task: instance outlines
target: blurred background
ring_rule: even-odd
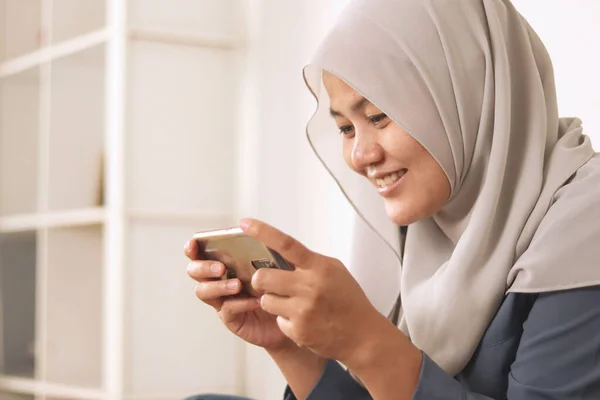
[[[353,214],[338,190],[311,152],[304,135],[304,127],[316,105],[303,83],[301,69],[348,0],[0,0],[0,400],[126,399],[175,400],[199,392],[242,394],[266,400],[281,398],[285,380],[262,350],[242,343],[222,327],[214,312],[195,299],[182,251],[184,242],[197,230],[230,226],[243,216],[259,217],[290,233],[315,250],[347,261]],[[513,0],[548,46],[555,65],[561,116],[580,116],[595,146],[600,146],[600,2],[589,0]]]

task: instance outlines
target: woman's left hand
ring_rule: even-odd
[[[252,278],[252,285],[259,293],[263,293],[260,304],[265,311],[278,316],[277,322],[282,332],[299,345],[305,347],[322,356],[340,361],[350,366],[353,357],[358,356],[361,348],[368,347],[368,341],[373,341],[383,324],[390,324],[372,305],[359,285],[342,263],[338,260],[311,251],[296,240],[265,223],[256,220],[246,219],[241,221],[240,226],[245,233],[256,238],[272,249],[278,252],[296,267],[293,272],[266,268],[258,270]]]

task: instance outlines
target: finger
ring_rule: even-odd
[[[205,303],[213,308],[218,312],[221,308],[223,302],[223,298],[218,298],[216,299],[208,299],[204,300],[200,299]],[[194,289],[196,297],[198,297],[198,285],[196,285]]]
[[[250,236],[254,237],[262,242],[268,247],[278,252],[286,259],[298,267],[309,263],[313,253],[301,243],[290,236],[263,222],[252,219],[244,219],[240,221],[240,226],[243,231]]]
[[[266,268],[261,268],[252,275],[251,285],[258,293],[271,293],[282,296],[292,296],[296,293],[297,281],[294,279],[295,275],[290,271]]]
[[[280,329],[284,334],[298,345],[300,346],[300,345],[296,340],[296,338],[294,334],[293,326],[290,320],[282,316],[278,316],[276,319],[277,324]]]
[[[200,280],[221,278],[225,274],[226,270],[225,266],[221,263],[215,261],[207,260],[200,261],[196,260],[190,262],[187,267],[187,272],[189,276],[193,279],[198,281]]]
[[[184,253],[190,260],[194,260],[198,259],[198,245],[196,241],[192,239],[192,240],[187,241],[184,246]]]
[[[239,279],[229,279],[231,280],[207,281],[201,281],[196,287],[196,295],[200,300],[207,302],[217,300],[223,297],[235,295],[240,293],[242,286]]]
[[[221,297],[221,299],[212,300],[204,301],[203,302],[208,305],[215,309],[218,313],[220,311],[224,301]]]
[[[286,319],[291,317],[295,306],[295,302],[292,298],[288,297],[279,296],[272,294],[265,294],[259,298],[261,308],[268,313],[286,318]]]
[[[260,308],[260,305],[257,299],[253,297],[247,297],[245,298],[239,298],[225,299],[220,309],[219,314],[223,322],[227,323],[232,321],[236,318],[241,314],[253,311]]]

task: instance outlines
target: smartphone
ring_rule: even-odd
[[[259,268],[273,268],[292,271],[293,267],[277,252],[269,248],[257,239],[247,235],[239,228],[222,229],[198,232],[192,236],[198,244],[199,256],[207,260],[214,260],[223,263],[227,270],[222,279],[239,278],[243,285],[242,292],[254,296],[260,295],[251,287],[252,276]]]

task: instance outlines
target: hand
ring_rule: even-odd
[[[242,295],[231,297],[240,293],[242,285],[239,279],[220,280],[227,270],[222,263],[209,260],[201,260],[198,256],[198,249],[196,241],[192,240],[185,245],[185,254],[191,261],[188,265],[187,271],[189,276],[198,282],[196,289],[196,296],[201,300],[215,309],[224,325],[232,332],[245,341],[272,351],[277,351],[288,346],[295,346],[293,342],[282,333],[276,322],[276,317],[262,310],[257,298]]]
[[[391,325],[372,305],[354,278],[340,261],[311,251],[291,237],[260,221],[247,219],[241,221],[241,228],[247,234],[256,238],[294,264],[296,270],[292,272],[273,269],[260,269],[252,277],[252,287],[262,293],[261,304],[262,309],[277,316],[277,323],[282,332],[298,344],[324,357],[338,360],[349,366],[359,349],[369,348],[369,341],[376,341],[381,327]]]

